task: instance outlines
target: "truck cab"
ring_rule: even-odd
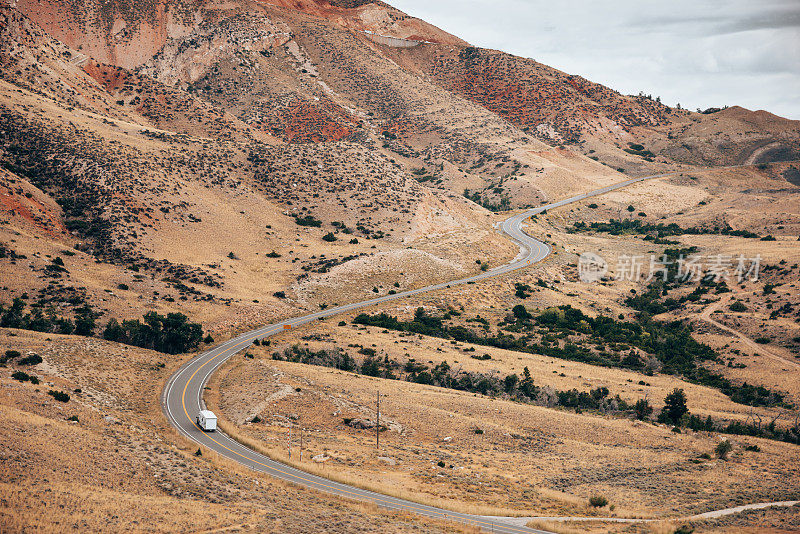
[[[212,411],[208,410],[201,410],[198,414],[196,418],[196,422],[198,427],[202,430],[208,432],[212,432],[216,430],[217,426],[217,417]]]

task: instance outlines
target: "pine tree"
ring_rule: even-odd
[[[689,412],[686,403],[687,399],[683,389],[675,388],[672,392],[665,397],[665,404],[658,419],[663,422],[670,422],[675,425],[678,425],[685,414]]]

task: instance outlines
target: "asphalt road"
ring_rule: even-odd
[[[643,181],[678,174],[674,172],[631,179],[529,210],[511,217],[499,224],[503,233],[520,246],[520,253],[512,262],[464,279],[438,284],[332,308],[262,327],[240,335],[199,355],[185,364],[169,380],[162,395],[162,407],[169,421],[181,434],[227,458],[252,469],[303,486],[343,497],[372,502],[387,509],[407,511],[434,518],[450,520],[478,526],[487,531],[506,534],[543,533],[542,531],[506,523],[499,516],[496,521],[486,517],[460,513],[432,507],[338,483],[322,477],[316,476],[261,455],[235,441],[220,431],[209,433],[203,432],[195,423],[195,416],[204,407],[202,393],[209,376],[231,356],[249,347],[255,339],[262,339],[278,332],[323,318],[422,293],[474,282],[525,268],[546,258],[551,252],[551,246],[524,233],[522,226],[524,220],[541,212],[599,195]]]

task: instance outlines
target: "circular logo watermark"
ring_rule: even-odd
[[[589,252],[585,252],[580,255],[578,262],[578,273],[580,281],[584,283],[592,283],[600,280],[608,273],[608,265],[605,259],[595,253]]]

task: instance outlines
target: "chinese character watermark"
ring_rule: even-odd
[[[665,254],[659,257],[654,254],[648,255],[622,255],[618,257],[613,277],[609,275],[608,262],[597,253],[585,252],[580,255],[578,263],[578,274],[581,282],[590,283],[610,278],[619,281],[630,281],[637,282],[643,279],[648,282],[658,279],[666,282],[672,279],[682,282],[694,282],[704,280],[712,281],[716,283],[727,282],[734,279],[739,283],[759,280],[761,258],[759,254],[754,257],[746,257],[741,254],[737,257],[721,254],[704,256],[691,254],[670,258]]]
[[[608,265],[605,259],[597,254],[589,252],[585,252],[580,255],[578,263],[579,280],[584,283],[590,283],[599,281],[608,273]]]

